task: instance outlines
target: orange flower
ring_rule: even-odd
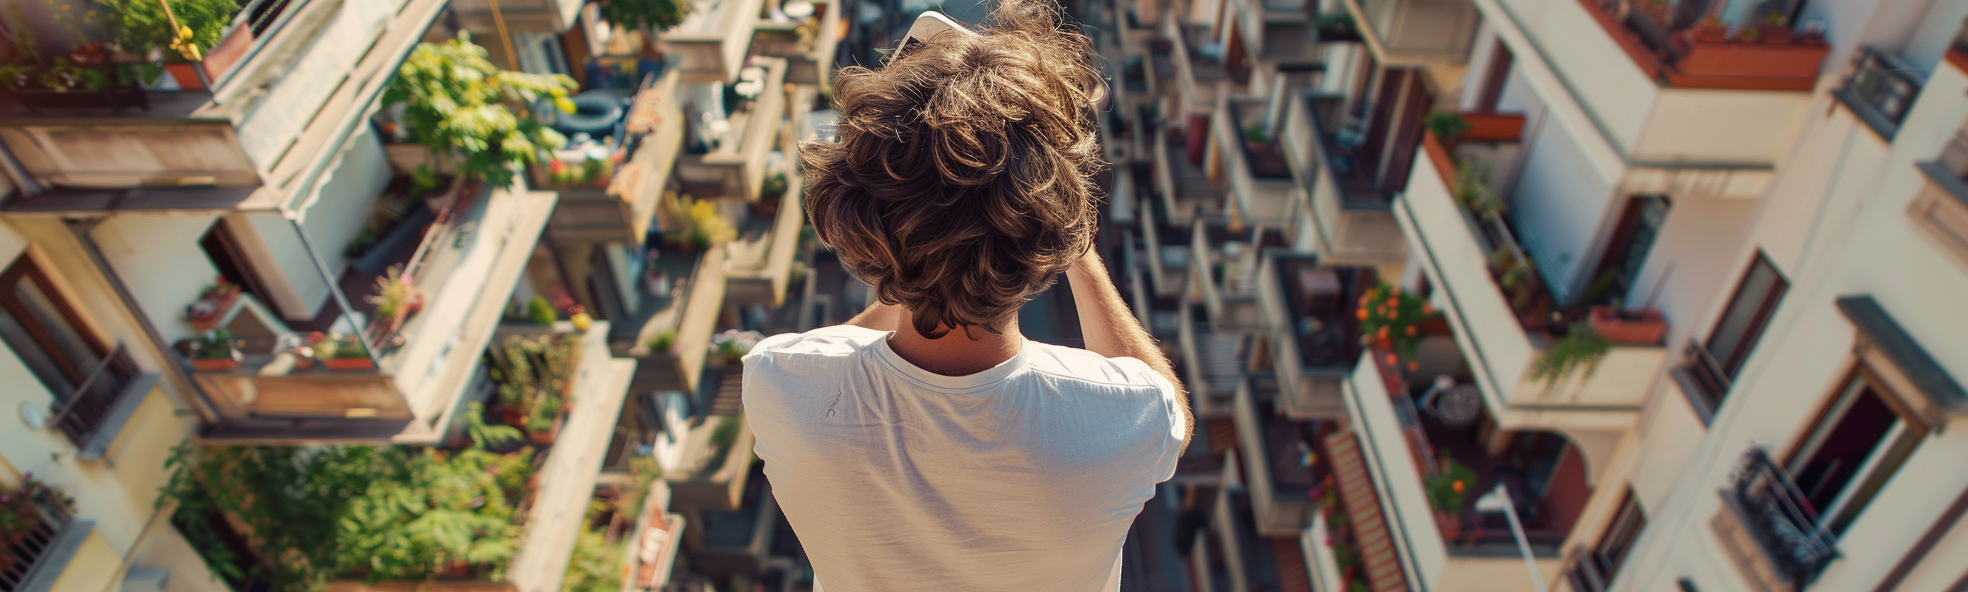
[[[1415,336],[1417,332],[1415,326],[1409,326],[1404,329],[1404,333],[1408,336]]]
[[[1431,304],[1424,303],[1421,310],[1425,314],[1432,314],[1433,310]]]
[[[1454,492],[1458,493],[1462,493],[1465,489],[1465,485],[1464,481],[1460,480],[1456,480],[1452,482],[1452,488]]]
[[[1398,319],[1398,311],[1388,311],[1386,314],[1389,321]]]
[[[1361,320],[1366,320],[1369,314],[1368,310],[1364,308],[1360,308],[1357,312],[1357,317]]]
[[[1385,359],[1388,366],[1395,366],[1398,362],[1397,357],[1393,354],[1388,354]]]
[[[1387,306],[1392,307],[1397,307],[1399,303],[1398,298],[1394,297],[1390,297],[1387,301]]]
[[[1388,335],[1389,327],[1385,326],[1380,326],[1376,333],[1378,337],[1385,339]]]
[[[1408,371],[1413,372],[1418,371],[1419,366],[1418,361],[1410,361],[1408,364]]]

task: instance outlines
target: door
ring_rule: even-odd
[[[1669,206],[1668,199],[1659,195],[1631,196],[1626,203],[1592,281],[1580,298],[1583,304],[1606,304],[1626,298],[1664,224]]]

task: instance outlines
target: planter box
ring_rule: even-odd
[[[1733,79],[1740,82],[1761,81],[1770,83],[1753,85],[1788,90],[1808,90],[1815,81],[1821,66],[1829,52],[1829,46],[1819,41],[1806,40],[1785,44],[1739,42],[1715,42],[1690,38],[1686,55],[1677,62],[1669,76],[1671,82],[1679,86],[1706,86],[1701,79]],[[1733,88],[1748,88],[1743,84],[1729,84]]]
[[[1461,116],[1471,127],[1457,138],[1463,141],[1486,142],[1518,142],[1521,138],[1522,130],[1526,120],[1524,114],[1518,113],[1477,112],[1462,112]]]
[[[228,359],[193,359],[192,364],[194,370],[206,372],[221,372],[233,370],[239,367],[240,361],[236,359],[226,358]]]
[[[359,358],[330,358],[322,360],[323,365],[329,370],[342,371],[366,371],[375,369],[374,361],[366,357]]]
[[[1590,309],[1589,323],[1590,327],[1616,345],[1660,345],[1667,331],[1666,321],[1658,310],[1650,309],[1631,310],[1619,313],[1609,306],[1595,306]]]

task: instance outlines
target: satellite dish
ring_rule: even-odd
[[[1463,384],[1452,387],[1440,394],[1427,411],[1451,427],[1462,427],[1472,424],[1480,417],[1483,405],[1480,391],[1473,385]]]

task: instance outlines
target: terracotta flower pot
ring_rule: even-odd
[[[224,358],[222,359],[194,359],[192,363],[194,370],[209,372],[218,372],[229,371],[237,368],[240,364],[239,360],[232,358]]]
[[[341,371],[366,371],[375,369],[374,361],[366,357],[357,358],[329,358],[322,361],[323,365],[330,370]]]
[[[1593,306],[1588,321],[1591,328],[1613,343],[1624,345],[1659,345],[1667,332],[1667,325],[1663,316],[1658,310],[1650,309],[1627,310],[1622,313],[1609,306]]]
[[[198,65],[189,63],[165,63],[165,69],[184,91],[201,91],[206,90],[205,84],[199,77],[197,71]]]

